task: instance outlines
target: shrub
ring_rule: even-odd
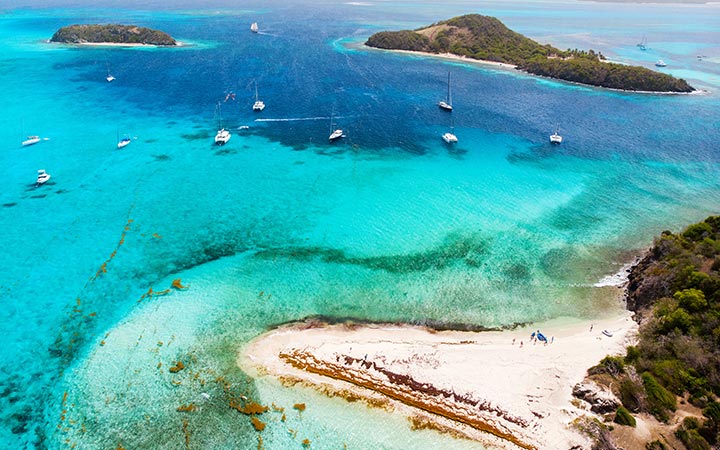
[[[697,289],[684,289],[684,290],[675,292],[673,296],[678,302],[680,307],[690,312],[697,312],[706,309],[708,305],[703,292]],[[707,274],[701,273],[704,278],[709,278]]]
[[[628,410],[621,406],[617,410],[615,415],[614,422],[619,424],[634,427],[636,426],[636,420]]]
[[[711,450],[709,443],[700,435],[697,429],[685,429],[683,425],[676,430],[675,435],[685,446],[689,450]]]
[[[702,222],[695,224],[691,225],[683,232],[683,236],[693,241],[698,241],[711,234],[712,234],[712,226],[706,222]]]
[[[689,331],[693,323],[693,318],[685,309],[678,307],[676,310],[665,316],[662,325],[662,331],[669,332],[676,329],[684,333]]]
[[[641,354],[639,349],[635,346],[628,346],[626,350],[626,355],[624,360],[626,364],[632,364],[636,362],[640,359]]]
[[[656,441],[648,442],[645,446],[646,450],[668,450],[667,446],[659,440],[654,440]]]
[[[619,394],[622,405],[630,411],[635,412],[640,412],[641,408],[641,401],[643,394],[642,387],[628,378],[624,378],[619,385]]]
[[[666,423],[670,417],[668,411],[676,411],[676,397],[659,384],[655,378],[650,373],[646,372],[642,374],[643,384],[647,397],[649,412],[659,420]]]

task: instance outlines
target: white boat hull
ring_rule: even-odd
[[[37,185],[41,185],[47,182],[51,177],[51,175],[46,173],[45,170],[39,170],[36,182]]]
[[[253,110],[256,111],[260,111],[264,110],[265,106],[264,102],[260,101],[256,101],[253,106]]]
[[[220,129],[215,137],[215,144],[218,145],[224,145],[230,140],[231,136],[230,132],[224,129]]]
[[[448,111],[452,111],[453,109],[452,105],[449,104],[444,101],[440,101],[438,104],[439,107],[444,110]]]
[[[343,131],[339,129],[334,131],[333,131],[329,137],[329,140],[332,141],[336,140],[343,137]]]
[[[28,139],[22,142],[22,146],[26,146],[35,144],[41,141],[41,138],[37,137],[31,137],[33,138],[28,138]]]
[[[457,137],[454,134],[450,133],[446,133],[442,135],[442,139],[447,143],[450,144],[457,143],[458,141]]]
[[[555,134],[554,134],[550,136],[550,142],[554,144],[561,144],[563,139],[562,136]]]

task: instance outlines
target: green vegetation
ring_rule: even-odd
[[[474,14],[470,14],[439,22],[428,27],[412,31],[379,32],[371,36],[365,44],[377,48],[416,51],[432,53],[449,53],[470,58],[512,64],[523,70],[533,74],[596,86],[636,91],[689,92],[695,90],[683,80],[644,68],[604,62],[604,56],[594,51],[572,50],[561,51],[549,45],[542,45],[509,29],[496,18]]]
[[[634,427],[636,426],[636,421],[634,417],[630,413],[628,410],[621,406],[617,410],[615,415],[614,422],[619,424]]]
[[[659,420],[666,422],[670,419],[670,412],[676,411],[676,400],[675,396],[665,389],[651,374],[646,372],[642,374],[642,379],[647,399],[649,412]]]
[[[626,413],[649,412],[662,421],[669,422],[676,408],[677,396],[687,395],[693,405],[702,409],[703,418],[686,417],[674,434],[690,450],[710,449],[720,443],[718,436],[720,429],[720,403],[716,402],[720,394],[720,262],[720,216],[712,216],[680,233],[663,232],[645,258],[630,273],[627,297],[629,308],[634,311],[641,324],[638,345],[627,348],[627,353],[621,362],[615,357],[607,357],[588,372],[594,376],[611,376],[613,388],[623,405],[616,414],[615,422],[627,421]],[[661,449],[666,448],[660,441],[647,443],[647,449]]]
[[[62,28],[55,33],[50,40],[51,42],[72,43],[108,43],[141,44],[170,46],[177,45],[177,41],[164,32],[147,28],[130,25],[124,25],[108,24],[106,25],[73,25]]]

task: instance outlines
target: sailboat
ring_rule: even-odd
[[[35,144],[41,141],[42,140],[40,136],[36,135],[27,135],[25,139],[21,141],[21,145],[23,146],[27,146]],[[24,121],[23,119],[22,124],[21,136],[23,135],[24,127]]]
[[[39,186],[47,182],[51,177],[44,169],[39,169],[36,182],[36,186]]]
[[[551,135],[549,139],[552,144],[558,144],[562,143],[563,138],[562,137],[559,133],[559,126],[556,126],[556,128],[555,132]]]
[[[39,137],[41,136],[33,135],[28,135],[26,139],[21,142],[22,146],[27,146],[35,144],[43,140]]]
[[[115,80],[115,78],[111,73],[109,67],[109,65],[106,65],[107,70],[107,74],[106,78],[107,82],[111,82]]]
[[[332,142],[340,138],[344,137],[342,129],[335,129],[334,126],[334,115],[331,115],[331,133],[329,137],[329,141]]]
[[[215,145],[225,145],[229,141],[231,137],[231,133],[222,126],[221,105],[218,101],[217,108],[218,114],[220,118],[220,128],[217,133],[214,139]]]
[[[254,33],[258,33],[259,31],[258,25],[257,22],[253,22],[251,25],[250,30]]]
[[[447,96],[446,100],[440,101],[437,105],[442,109],[447,111],[451,111],[453,110],[452,103],[451,91],[450,76],[450,72],[448,72],[447,92]]]
[[[255,111],[262,111],[265,107],[265,105],[263,101],[259,100],[258,93],[257,82],[255,82],[255,101],[252,108]]]
[[[130,137],[126,135],[121,140],[119,137],[119,131],[118,134],[118,139],[117,148],[119,149],[123,148],[129,144],[131,143],[131,141]]]
[[[641,42],[635,45],[641,50],[647,50],[646,43],[646,39],[644,35],[643,36]]]

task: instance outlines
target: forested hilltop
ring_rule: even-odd
[[[140,44],[151,45],[173,46],[177,44],[176,40],[166,33],[157,30],[129,25],[105,24],[107,25],[73,25],[61,28],[50,38],[50,42],[73,43],[79,44],[86,43]]]
[[[449,19],[421,29],[376,33],[369,38],[365,45],[384,49],[417,51],[437,54],[449,53],[470,58],[512,64],[519,69],[537,75],[602,87],[635,91],[672,92],[690,92],[694,90],[686,81],[642,67],[605,62],[602,54],[593,51],[571,50],[562,51],[549,45],[542,45],[509,29],[496,18],[474,14]]]
[[[651,414],[661,424],[645,447],[650,450],[659,450],[684,447],[690,450],[707,450],[718,447],[720,426],[720,276],[720,216],[711,216],[702,222],[692,225],[681,233],[663,232],[646,256],[631,270],[627,292],[628,308],[635,312],[640,325],[638,345],[627,348],[625,357],[606,357],[600,364],[589,371],[589,379],[608,390],[620,400],[611,408],[604,411],[606,419],[627,426],[636,427],[636,420]],[[600,440],[596,449],[616,448],[611,442]],[[644,429],[648,429],[646,417]]]

